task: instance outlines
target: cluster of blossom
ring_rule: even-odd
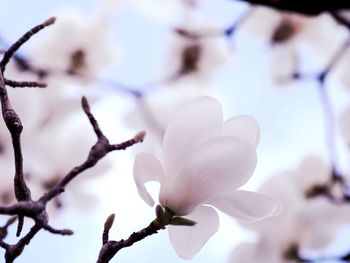
[[[17,56],[8,66],[6,73],[9,78],[19,80],[34,80],[45,81],[48,87],[44,89],[10,89],[9,93],[13,106],[21,117],[25,130],[23,141],[23,148],[27,156],[25,160],[26,174],[29,184],[33,186],[32,195],[38,196],[47,191],[59,181],[67,171],[71,167],[82,161],[94,140],[94,136],[89,132],[88,127],[81,117],[81,110],[78,102],[81,94],[89,94],[92,101],[97,102],[99,97],[86,87],[103,69],[112,59],[114,50],[108,41],[108,29],[105,22],[106,17],[100,15],[90,21],[77,11],[66,10],[57,16],[61,17],[51,32],[37,43],[28,57]],[[14,202],[13,185],[13,174],[12,146],[10,136],[4,123],[2,123],[0,135],[1,139],[1,156],[4,174],[2,179],[0,204],[6,205]],[[97,175],[105,172],[110,165],[106,164],[98,170],[90,172]],[[79,192],[83,194],[83,186],[80,182],[80,190],[73,191],[76,195],[72,200],[79,201]],[[100,41],[91,42],[90,38],[97,36]],[[61,207],[64,202],[61,200],[56,203],[57,207]],[[81,205],[85,201],[80,197]]]
[[[205,0],[136,0],[128,2],[102,0],[93,17],[86,17],[76,10],[66,10],[57,14],[57,24],[39,40],[27,56],[17,55],[2,74],[11,79],[44,81],[48,87],[44,89],[8,89],[11,102],[23,122],[25,129],[22,138],[24,156],[25,176],[34,198],[38,198],[58,184],[71,168],[83,161],[95,140],[83,118],[77,99],[84,93],[97,105],[106,94],[100,87],[111,85],[114,91],[122,91],[134,98],[135,102],[123,116],[126,126],[148,132],[144,144],[134,147],[135,155],[133,174],[138,194],[150,206],[156,205],[152,194],[146,190],[146,183],[156,180],[160,185],[156,219],[146,228],[133,234],[126,240],[110,241],[108,235],[113,223],[114,215],[107,219],[98,262],[109,262],[118,251],[164,228],[168,229],[170,241],[179,257],[191,260],[219,229],[218,210],[238,220],[241,226],[256,233],[256,242],[240,244],[231,254],[228,262],[317,262],[318,256],[314,259],[304,255],[304,250],[325,249],[336,237],[341,227],[348,224],[350,192],[348,188],[345,168],[339,164],[337,142],[342,134],[342,145],[350,145],[350,107],[347,100],[338,112],[333,107],[329,91],[328,77],[335,73],[341,85],[348,86],[347,65],[350,23],[345,14],[329,12],[312,17],[260,7],[250,7],[241,18],[227,28],[221,28],[201,13],[201,7]],[[301,162],[299,168],[270,177],[255,193],[241,188],[251,178],[257,163],[256,148],[260,139],[259,125],[253,117],[241,115],[224,120],[222,107],[217,99],[205,95],[215,95],[220,88],[215,82],[215,72],[234,60],[231,42],[237,31],[247,32],[269,46],[271,54],[271,77],[280,86],[299,80],[311,79],[319,84],[321,103],[324,110],[328,160],[324,160],[323,156],[300,156]],[[118,64],[121,56],[119,49],[111,39],[113,25],[109,22],[113,9],[124,6],[134,8],[148,19],[152,19],[169,28],[168,53],[158,79],[137,87],[108,80],[108,66]],[[2,121],[0,125],[0,158],[1,162],[0,207],[6,207],[16,202],[13,181],[14,172],[12,142],[6,126]],[[66,205],[76,205],[80,194],[84,203],[91,197],[84,191],[84,184],[80,181],[63,195],[55,199],[56,208]],[[89,173],[99,175],[111,169],[112,164],[105,162]],[[91,117],[90,108],[83,103],[84,112]],[[348,255],[330,255],[334,259],[345,259]]]

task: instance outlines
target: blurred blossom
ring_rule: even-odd
[[[341,133],[349,147],[350,147],[350,107],[346,109],[342,114],[339,121],[340,129]]]
[[[54,76],[61,80],[63,78],[68,75],[77,76],[86,81],[93,80],[97,77],[106,66],[117,60],[116,45],[111,42],[108,22],[105,16],[97,16],[90,18],[86,17],[76,10],[70,9],[64,11],[57,15],[57,22],[43,37],[34,50],[31,55],[31,61],[36,67],[45,69]]]
[[[336,73],[339,78],[340,83],[342,83],[348,91],[350,88],[350,69],[349,71],[350,65],[350,46],[348,43],[348,46],[342,51],[344,51],[339,62],[336,66]]]
[[[304,160],[296,171],[282,173],[269,179],[261,188],[259,192],[263,193],[267,193],[283,202],[284,208],[280,215],[263,220],[265,221],[251,223],[247,222],[240,222],[245,227],[258,233],[258,242],[253,245],[241,246],[242,251],[237,250],[232,257],[238,257],[236,260],[243,255],[247,257],[248,246],[251,259],[256,256],[255,260],[261,257],[268,258],[274,258],[275,260],[270,262],[285,262],[284,256],[286,252],[296,247],[304,249],[321,249],[326,247],[335,238],[340,227],[347,223],[350,214],[350,210],[346,205],[342,206],[336,205],[326,198],[322,196],[306,198],[307,192],[312,186],[325,184],[331,177],[331,169],[320,159],[316,157],[309,157]],[[243,262],[255,262],[253,260]],[[264,249],[260,250],[263,245]]]
[[[163,22],[170,23],[174,24],[178,22],[179,18],[181,18],[184,12],[191,10],[195,7],[196,0],[132,0],[130,1],[137,10],[142,14],[150,18]]]
[[[212,23],[200,17],[193,13],[189,13],[177,27],[177,32],[171,36],[171,41],[169,47],[169,56],[166,62],[166,73],[165,75],[193,78],[199,81],[208,81],[216,68],[229,62],[232,57],[232,51],[225,36],[218,33],[221,29]]]
[[[261,241],[254,243],[245,243],[241,244],[235,248],[230,257],[228,262],[231,263],[241,262],[248,263],[253,263],[257,262],[262,263],[286,263],[291,262],[282,258],[276,253],[272,253],[279,248],[274,247],[275,244],[272,243],[267,240],[263,240],[265,241]]]
[[[161,146],[165,130],[168,125],[170,119],[178,107],[186,101],[206,94],[212,90],[218,89],[208,83],[200,84],[191,78],[186,78],[171,83],[166,86],[161,86],[158,90],[146,95],[141,99],[137,101],[136,107],[126,114],[125,119],[126,124],[137,130],[144,130],[148,133],[142,144],[136,145],[131,150],[138,152],[144,151],[153,153],[155,155],[160,157],[162,152]]]
[[[41,124],[43,113],[46,112],[47,102],[44,100],[42,100],[42,96],[46,93],[46,88],[15,88],[9,87],[7,89],[11,103],[14,109],[18,114],[21,119],[22,123],[25,127],[25,132],[21,135],[25,137],[28,135],[31,136],[32,133],[35,132],[39,125]],[[12,79],[18,81],[38,81],[38,77],[34,74],[28,71],[22,71],[17,68],[16,63],[12,61],[7,65],[6,76],[8,79]],[[2,126],[7,129],[3,121],[0,121],[0,127]]]
[[[99,0],[99,3],[96,16],[99,17],[100,15],[101,19],[105,19],[106,17],[107,16],[112,15],[113,11],[120,9],[120,8],[125,1],[126,0]]]
[[[8,93],[12,104],[15,110],[18,114],[26,130],[22,134],[22,146],[28,150],[33,146],[30,142],[35,135],[47,125],[51,125],[51,128],[54,128],[53,122],[58,126],[62,121],[81,109],[80,100],[81,94],[78,81],[72,81],[65,83],[59,78],[52,78],[46,88],[8,88]],[[18,69],[14,63],[10,63],[7,68],[6,75],[8,78],[20,81],[38,81],[37,76],[33,73],[29,71],[22,71]],[[1,140],[1,133],[5,134],[9,134],[5,124],[2,120],[0,123],[0,142]],[[12,147],[10,139],[7,139],[5,143],[8,147]],[[97,98],[95,97],[89,96],[93,102]],[[30,147],[26,145],[30,143]]]
[[[247,116],[233,117],[224,122],[221,106],[215,99],[208,97],[200,97],[183,104],[172,116],[165,132],[163,143],[163,158],[161,163],[153,154],[143,153],[136,156],[134,167],[134,177],[139,194],[148,205],[153,206],[155,202],[145,188],[145,183],[152,181],[158,181],[160,185],[159,201],[162,206],[169,209],[177,215],[185,216],[198,223],[194,226],[188,227],[169,226],[169,238],[179,256],[185,258],[192,258],[218,229],[219,223],[217,212],[211,207],[205,205],[211,205],[231,216],[244,220],[258,220],[274,215],[279,212],[281,208],[280,204],[270,197],[252,192],[237,189],[247,182],[251,176],[256,166],[256,153],[255,148],[259,139],[259,127],[255,120]]]
[[[0,179],[1,182],[0,187],[0,205],[8,205],[14,203],[16,199],[15,200],[14,187],[14,178],[15,172],[13,162],[13,160],[7,159],[5,159],[0,153],[0,172],[1,170]]]
[[[294,75],[298,70],[298,59],[294,49],[290,45],[282,46],[277,45],[271,51],[271,74],[272,80],[276,81],[276,84],[282,87],[285,85],[291,84],[294,80]]]
[[[35,151],[32,152],[31,156],[27,156],[31,176],[30,178],[33,184],[41,186],[41,190],[39,195],[51,189],[56,184],[72,169],[76,166],[82,164],[86,159],[91,148],[97,140],[94,132],[90,129],[88,121],[83,116],[78,120],[73,118],[62,121],[59,123],[53,123],[41,130],[33,140]],[[84,192],[84,181],[95,176],[103,176],[111,167],[111,163],[107,157],[94,167],[86,171],[69,185],[63,196],[58,198],[63,201],[63,204],[77,207],[85,207],[92,206],[94,197]]]
[[[347,37],[347,33],[329,14],[322,14],[318,16],[312,17],[305,16],[293,13],[284,12],[280,12],[270,9],[262,7],[257,7],[244,25],[240,28],[246,30],[269,42],[273,45],[273,49],[278,48],[277,53],[273,55],[272,60],[273,65],[272,70],[276,71],[271,74],[277,77],[277,81],[291,77],[298,71],[295,59],[301,55],[302,50],[306,50],[308,54],[315,62],[316,67],[322,69],[326,67],[343,43]],[[333,32],[330,36],[329,32]],[[273,60],[280,60],[276,62]]]

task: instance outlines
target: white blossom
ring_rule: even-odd
[[[284,208],[280,215],[258,222],[253,223],[241,222],[242,225],[256,232],[259,239],[258,243],[252,246],[250,250],[253,254],[249,256],[256,256],[256,260],[261,257],[263,252],[265,258],[277,258],[277,260],[270,262],[285,262],[284,253],[293,246],[297,246],[303,249],[321,249],[326,247],[336,236],[337,232],[348,220],[350,210],[345,206],[339,206],[334,204],[323,196],[306,198],[307,192],[313,186],[326,184],[331,175],[331,169],[320,159],[316,157],[307,157],[301,164],[298,170],[279,174],[269,179],[261,188],[259,192],[263,193],[267,193],[283,202]],[[263,251],[259,251],[259,247],[265,244]],[[233,253],[239,256],[240,252],[235,251],[239,254]],[[244,261],[247,262],[255,262],[253,261]]]
[[[252,176],[256,163],[256,153],[255,148],[259,139],[259,128],[255,120],[246,116],[233,117],[224,122],[221,106],[215,99],[208,97],[201,97],[183,104],[172,116],[165,133],[163,143],[163,159],[161,163],[154,155],[147,153],[141,153],[136,157],[134,167],[134,177],[139,194],[149,206],[154,205],[154,201],[145,188],[145,183],[152,181],[158,181],[160,185],[159,201],[162,206],[167,208],[177,215],[184,216],[197,222],[193,227],[182,227],[169,226],[169,234],[170,240],[179,256],[185,258],[192,258],[200,249],[211,235],[217,231],[219,224],[217,212],[211,207],[206,205],[212,205],[227,214],[240,219],[249,220],[256,220],[271,216],[279,212],[280,204],[268,196],[237,189],[245,183]]]
[[[341,115],[339,121],[340,131],[347,144],[350,145],[350,108],[349,106]]]
[[[76,116],[61,121],[60,126],[55,122],[42,129],[33,140],[33,148],[35,149],[27,159],[30,165],[29,168],[31,176],[31,183],[35,185],[41,186],[41,190],[38,195],[49,190],[57,183],[72,169],[76,166],[81,165],[86,159],[91,148],[96,141],[96,136],[90,129],[88,120],[84,118],[82,111],[78,120]],[[108,158],[99,163],[94,167],[86,171],[78,178],[70,183],[68,188],[64,196],[60,197],[64,204],[77,207],[87,207],[92,206],[96,198],[89,194],[84,189],[84,183],[90,179],[104,174],[111,168],[111,164]]]
[[[270,239],[271,240],[263,240],[253,243],[243,243],[236,247],[231,254],[228,262],[231,263],[241,262],[248,263],[253,263],[257,262],[264,263],[290,263],[290,261],[286,260],[276,253],[278,250],[278,245]]]
[[[199,81],[208,81],[213,74],[215,69],[229,62],[232,57],[232,51],[225,36],[218,33],[221,29],[210,21],[200,16],[194,12],[189,12],[177,26],[178,29],[185,32],[184,34],[178,33],[171,35],[170,44],[169,55],[164,68],[166,69],[165,76],[172,76],[177,75],[184,78],[193,78]],[[194,34],[194,36],[186,36],[186,33],[190,34]],[[217,35],[208,36],[211,34],[215,34]]]
[[[173,23],[178,22],[178,19],[182,17],[183,14],[194,7],[195,1],[193,0],[131,0],[132,5],[142,14],[148,17],[162,22]]]
[[[74,9],[64,10],[64,11],[57,15],[57,20],[54,27],[45,35],[37,45],[31,55],[31,60],[34,65],[39,68],[43,68],[54,75],[50,77],[57,77],[62,81],[68,75],[78,76],[85,80],[95,79],[107,65],[117,58],[116,53],[116,45],[111,43],[109,28],[106,17],[98,16],[90,19]]]
[[[242,29],[252,33],[263,39],[272,43],[272,77],[280,84],[288,83],[287,80],[292,78],[293,73],[300,71],[298,59],[302,56],[311,56],[307,59],[312,59],[317,69],[323,69],[330,63],[331,59],[343,44],[347,37],[347,33],[329,14],[322,14],[315,17],[305,16],[293,13],[284,12],[280,12],[264,7],[258,7],[242,26]],[[331,37],[328,32],[333,32]]]
[[[2,154],[0,152],[0,168],[1,172],[0,177],[1,184],[0,185],[0,205],[7,205],[11,204],[15,201],[14,186],[14,174],[15,176],[14,162]]]
[[[144,96],[141,100],[138,100],[134,108],[125,115],[125,123],[135,130],[144,130],[148,133],[142,144],[136,145],[131,149],[137,152],[145,151],[150,152],[157,156],[161,156],[161,145],[165,131],[171,117],[177,108],[186,101],[206,94],[209,92],[218,88],[204,83],[202,85],[190,78],[186,78],[161,87],[157,90]]]

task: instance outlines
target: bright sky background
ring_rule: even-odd
[[[269,67],[269,47],[254,37],[241,32],[231,40],[233,61],[219,70],[216,77],[217,89],[213,95],[222,101],[226,118],[233,115],[246,114],[256,117],[261,126],[261,139],[258,149],[258,166],[247,189],[254,189],[269,176],[287,169],[294,169],[303,157],[309,154],[317,154],[325,158],[323,117],[316,84],[309,81],[283,88],[277,88],[271,81]],[[99,204],[85,212],[70,208],[61,215],[53,216],[51,222],[53,226],[74,229],[75,235],[71,237],[56,236],[41,231],[17,261],[18,263],[39,262],[95,262],[101,243],[102,227],[107,216],[111,213],[116,213],[116,221],[109,237],[115,240],[126,238],[133,232],[147,226],[154,216],[154,212],[137,195],[132,176],[133,155],[131,150],[113,153],[109,156],[117,166],[107,175],[89,184],[90,190],[100,196]],[[123,62],[110,70],[109,78],[132,84],[144,83],[156,79],[163,64],[165,49],[169,35],[167,27],[154,20],[144,17],[130,8],[124,8],[112,18],[114,36],[123,54]],[[0,35],[9,42],[14,41],[28,29],[51,16],[64,7],[74,7],[88,14],[94,10],[96,1],[76,0],[47,1],[43,0],[0,0]],[[211,262],[225,262],[232,248],[242,240],[253,238],[250,234],[243,230],[231,218],[221,215],[221,226],[219,232],[210,240],[192,262],[198,263]],[[168,240],[166,230],[152,236],[130,248],[124,249],[111,262],[165,262],[172,263],[185,261],[178,258]],[[107,134],[117,142],[131,137],[137,131],[128,129],[122,123],[122,113],[133,105],[132,99],[110,90],[103,90],[109,97],[94,110],[97,118],[101,120],[102,126],[110,128]],[[224,25],[235,19],[237,14],[244,9],[245,5],[221,4],[207,9],[206,12],[220,23]],[[341,111],[345,102],[341,88],[337,88],[331,93],[340,102],[336,110]],[[20,51],[26,53],[31,48],[31,42]]]

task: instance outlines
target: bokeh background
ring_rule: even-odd
[[[318,90],[318,82],[312,79],[291,82],[287,85],[281,85],[274,80],[271,65],[273,46],[265,38],[243,29],[224,39],[231,56],[212,72],[210,83],[195,84],[200,88],[206,84],[210,87],[203,92],[215,97],[222,103],[225,117],[244,114],[254,116],[259,122],[261,129],[261,137],[258,149],[258,165],[251,180],[244,189],[256,190],[265,180],[281,171],[296,169],[305,156],[316,155],[329,162],[326,138],[327,124]],[[107,23],[110,42],[115,52],[111,61],[99,74],[100,78],[110,80],[111,85],[97,81],[86,84],[68,84],[83,86],[69,95],[70,102],[79,105],[81,94],[93,98],[92,109],[111,141],[116,143],[130,138],[140,130],[145,130],[140,123],[134,125],[133,119],[137,114],[137,100],[114,83],[121,83],[140,89],[150,89],[147,93],[153,107],[160,111],[175,92],[173,87],[157,83],[168,69],[173,67],[171,58],[174,27],[179,22],[174,14],[163,17],[143,10],[130,0],[118,3],[116,7],[109,7]],[[67,187],[67,194],[73,192],[59,211],[53,209],[50,221],[53,226],[73,229],[75,234],[70,237],[57,236],[41,231],[33,240],[16,262],[95,262],[100,248],[103,225],[108,214],[116,213],[116,220],[109,237],[115,240],[126,238],[133,232],[147,226],[154,217],[154,210],[146,205],[138,196],[132,175],[133,160],[136,152],[142,150],[142,144],[123,151],[111,153],[103,162],[109,167],[107,172],[84,181],[80,175],[74,187]],[[61,14],[74,10],[79,13],[88,21],[107,4],[107,0],[63,0],[57,1],[31,0],[0,0],[0,35],[4,45],[12,42],[33,26],[54,15],[59,23]],[[218,232],[211,238],[192,262],[227,262],[232,249],[241,242],[255,239],[254,234],[244,229],[233,219],[220,213],[221,226]],[[120,251],[112,262],[187,262],[177,257],[168,239],[166,230]],[[226,28],[239,19],[249,8],[248,4],[231,1],[207,1],[199,8],[203,17],[220,28]],[[93,133],[84,115],[75,110],[68,122],[63,123],[60,131],[71,137],[72,145],[84,133]],[[329,79],[330,94],[336,117],[344,110],[349,100],[346,88],[336,77]],[[302,50],[304,59],[299,63],[304,72],[316,72],[321,68],[316,54],[310,53],[307,44]],[[35,49],[50,31],[56,30],[54,25],[39,33],[18,52],[25,57],[35,56]],[[336,141],[340,168],[346,170],[348,165],[347,148],[336,130],[337,137]],[[22,107],[41,91],[33,90],[23,101]],[[73,195],[81,179],[84,193],[79,196]],[[54,141],[46,154],[52,155],[56,146]],[[74,154],[84,157],[88,153],[77,149]],[[45,58],[51,63],[55,64],[55,54]],[[79,123],[79,129],[69,129],[69,124]],[[66,39],[57,39],[56,46],[64,45]],[[28,137],[35,146],[35,134]],[[340,241],[335,241],[333,248],[339,248]],[[158,186],[151,185],[155,194]],[[90,43],[99,42],[92,38]],[[66,108],[61,103],[57,107]],[[11,228],[11,238],[15,230]],[[70,199],[81,198],[76,202]]]

